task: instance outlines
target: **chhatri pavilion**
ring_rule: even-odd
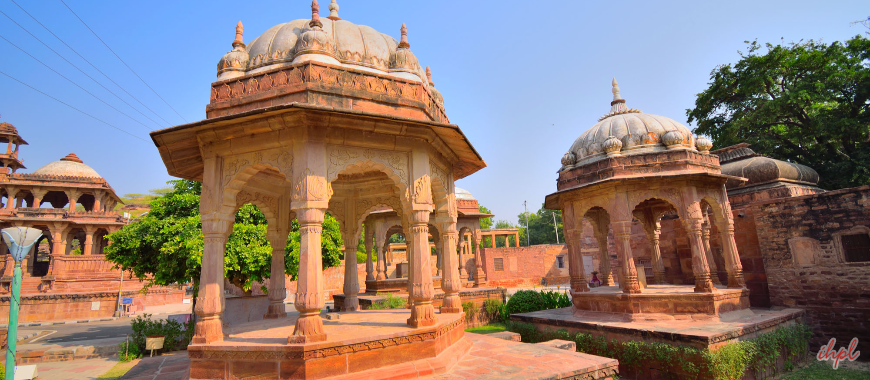
[[[192,379],[233,378],[321,378],[333,376],[414,377],[448,371],[475,349],[464,333],[464,316],[459,293],[463,285],[457,251],[459,213],[454,182],[487,166],[458,126],[449,123],[441,93],[435,88],[429,68],[424,69],[411,49],[406,26],[397,24],[401,39],[340,19],[336,0],[329,5],[329,16],[321,19],[317,0],[312,3],[310,17],[277,25],[245,44],[241,22],[237,25],[233,49],[220,59],[205,120],[150,133],[171,176],[202,182],[201,213],[204,244],[195,333],[189,352]],[[326,320],[321,244],[322,222],[327,211],[337,219],[344,241],[359,241],[365,219],[388,209],[400,224],[408,243],[409,310],[360,310],[355,245],[346,243],[343,310],[349,311]],[[256,205],[268,219],[267,235],[273,250],[271,269],[283,279],[269,282],[268,296],[270,303],[264,321],[237,326],[225,324],[224,251],[238,208],[247,203]],[[298,220],[301,246],[294,306],[299,315],[285,313],[284,248],[292,220]],[[440,306],[436,309],[429,237],[434,234],[443,248]],[[616,361],[598,358],[602,362],[613,368]]]

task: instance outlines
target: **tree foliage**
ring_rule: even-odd
[[[203,252],[203,237],[199,209],[201,184],[194,181],[170,181],[173,190],[151,201],[151,211],[144,217],[107,236],[111,243],[105,250],[107,259],[126,271],[130,272],[149,286],[191,282],[198,286]],[[254,282],[261,282],[271,276],[271,247],[266,236],[267,222],[265,217],[255,206],[248,204],[241,207],[235,216],[235,223],[226,245],[224,260],[226,279],[249,293]],[[342,243],[337,221],[327,214],[323,224],[322,244],[323,268],[340,265],[340,253],[338,249]],[[291,231],[285,247],[285,273],[295,279],[298,272],[300,245],[299,224],[294,220],[291,224]]]
[[[870,40],[861,35],[848,40],[829,44],[813,41],[777,45],[748,42],[748,51],[740,54],[738,63],[718,66],[712,71],[709,87],[697,96],[694,108],[687,110],[688,122],[697,121],[696,133],[711,136],[717,149],[743,142],[750,143],[755,151],[776,158],[809,166],[822,173],[820,187],[834,189],[870,184]]]
[[[558,232],[558,242],[563,244],[564,240],[562,225],[562,216],[560,210],[550,210],[543,207],[535,213],[522,213],[518,215],[520,244],[521,246],[530,245],[549,244],[553,244],[557,243],[556,236]],[[525,227],[528,221],[528,229]],[[554,224],[554,214],[556,223]]]
[[[493,224],[493,220],[492,216],[487,218],[483,218],[479,219],[480,227],[482,229],[488,229],[492,228]],[[492,214],[491,210],[483,206],[479,206],[479,212],[482,213],[488,214]]]

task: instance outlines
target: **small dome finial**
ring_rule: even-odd
[[[309,24],[309,27],[313,28],[315,27],[322,28],[322,22],[320,21],[319,12],[319,5],[317,1],[318,0],[313,0],[311,6],[312,12],[312,16],[311,20]]]
[[[238,45],[244,46],[243,39],[243,25],[241,21],[237,22],[235,39],[233,42],[232,46],[235,47],[240,46]]]
[[[431,70],[429,66],[427,66],[426,69],[426,76],[428,81],[430,85],[434,86],[434,84],[432,80],[432,75]]]
[[[327,18],[335,21],[337,20],[341,20],[341,19],[338,15],[339,7],[336,0],[331,0],[331,2],[328,8],[330,10],[330,14]]]
[[[410,48],[407,37],[407,28],[405,23],[403,23],[401,29],[400,28],[401,35],[400,44],[399,42],[398,48]]]
[[[622,100],[623,100],[620,95],[620,90],[618,86],[617,79],[616,81],[615,76],[612,81],[612,85],[613,101]]]

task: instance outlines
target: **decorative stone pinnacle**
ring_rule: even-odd
[[[237,24],[236,29],[236,35],[232,45],[235,47],[240,46],[238,45],[244,46],[243,39],[243,25],[241,21],[240,20]]]
[[[407,37],[407,28],[404,22],[400,30],[401,34],[400,44],[399,42],[398,48],[410,48]]]
[[[320,20],[319,13],[319,5],[317,1],[318,0],[313,0],[311,6],[312,12],[312,16],[311,20],[309,24],[309,27],[313,28],[317,27],[318,28],[322,28],[323,24]]]
[[[609,113],[599,119],[601,121],[609,117],[616,115],[627,113],[641,113],[641,111],[636,109],[629,109],[625,104],[625,100],[621,96],[617,81],[614,77],[612,80],[612,87],[613,99],[611,103],[611,108]]]
[[[338,15],[339,7],[336,0],[331,0],[331,2],[328,8],[330,10],[330,14],[327,18],[331,19],[332,20],[341,20],[341,19]]]
[[[71,153],[66,156],[60,159],[60,161],[68,161],[80,163],[84,163],[83,162],[75,153]]]
[[[426,73],[427,79],[430,85],[434,86],[434,84],[432,80],[432,76],[430,67],[428,65],[426,68]]]

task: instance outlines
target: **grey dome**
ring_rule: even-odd
[[[89,166],[84,164],[74,153],[71,153],[58,161],[51,162],[36,170],[32,174],[43,175],[66,176],[102,178],[94,169]]]
[[[471,200],[476,200],[469,191],[456,187],[455,190],[455,195],[456,199]]]

